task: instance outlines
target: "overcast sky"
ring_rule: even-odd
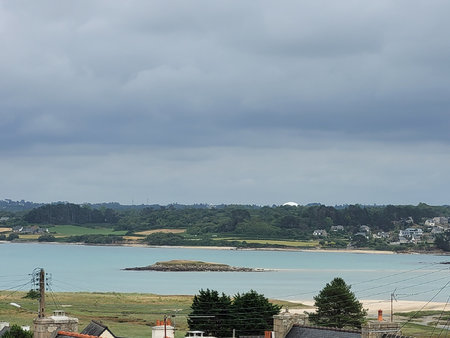
[[[448,204],[450,187],[450,1],[381,0],[373,1],[345,0],[277,1],[231,0],[127,1],[12,1],[0,0],[0,199],[29,200],[37,202],[68,201],[77,203],[115,201],[125,204],[158,203],[231,203],[270,205],[293,201],[303,204],[317,202],[331,205],[349,203],[376,204]]]

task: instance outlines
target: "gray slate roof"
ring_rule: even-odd
[[[91,323],[80,333],[83,334],[96,336],[100,336],[103,332],[107,330],[115,337],[114,334],[113,335],[111,331],[109,331],[108,327],[99,322],[92,320]]]
[[[304,326],[294,325],[285,338],[361,338],[361,333],[358,331],[338,329],[336,328],[316,327],[310,326]]]
[[[0,337],[1,337],[9,331],[10,327],[8,326],[4,327],[1,331],[0,329]]]

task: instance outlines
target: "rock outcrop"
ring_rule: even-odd
[[[261,272],[265,270],[260,269],[241,267],[236,267],[225,264],[205,262],[200,261],[178,260],[173,260],[171,261],[161,262],[157,262],[152,265],[142,267],[138,267],[126,268],[123,270],[144,271],[160,271],[183,272],[189,271],[192,272]]]

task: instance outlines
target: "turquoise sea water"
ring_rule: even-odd
[[[57,291],[137,292],[163,294],[195,294],[200,289],[211,288],[230,295],[252,289],[272,298],[295,300],[311,299],[330,281],[335,277],[342,277],[351,287],[359,299],[389,299],[391,292],[395,291],[398,299],[446,301],[450,293],[450,265],[441,263],[450,260],[449,256],[411,254],[380,254],[280,251],[259,251],[165,248],[122,247],[44,244],[1,243],[0,248],[0,290],[29,290],[30,274],[34,268],[41,267],[52,275],[51,290]],[[264,268],[274,270],[269,272],[179,272],[123,271],[125,267],[143,266],[172,259],[198,260],[221,263],[237,266]]]

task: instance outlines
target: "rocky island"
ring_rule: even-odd
[[[183,260],[170,260],[172,261],[157,262],[152,265],[142,267],[138,267],[126,268],[124,270],[142,271],[185,272],[252,272],[259,272],[266,271],[263,269],[240,267],[236,267],[225,264],[199,261]]]

